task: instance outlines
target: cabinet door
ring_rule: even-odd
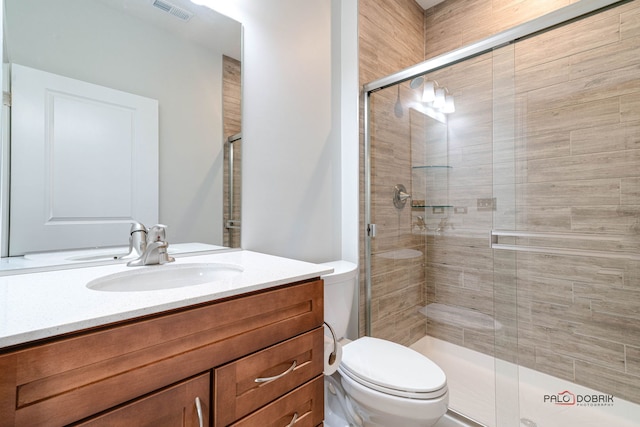
[[[208,372],[197,377],[185,381],[139,399],[77,425],[84,427],[155,427],[159,426],[168,427],[200,427],[209,425],[210,399],[210,374]]]

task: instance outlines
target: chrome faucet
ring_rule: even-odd
[[[442,217],[436,229],[436,231],[440,233],[445,231],[447,227],[452,229],[450,230],[454,230],[454,226],[453,224],[449,222],[449,218],[447,217]]]
[[[130,242],[130,251],[134,250],[140,254],[138,258],[127,263],[127,266],[138,266],[164,264],[176,260],[168,255],[168,248],[169,244],[166,240],[166,232],[165,234],[166,225],[158,224],[153,226],[148,229],[139,223],[134,223],[131,233]]]
[[[419,229],[421,230],[425,230],[427,229],[427,225],[426,224],[423,216],[418,216],[416,217],[416,221],[413,225]]]

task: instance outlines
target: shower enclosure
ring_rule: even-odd
[[[636,426],[640,420],[640,1],[581,1],[520,26],[365,85],[365,333],[413,347],[441,365],[448,376],[452,409],[487,426]]]

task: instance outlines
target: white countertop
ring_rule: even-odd
[[[193,263],[221,263],[241,266],[244,270],[234,277],[215,282],[164,290],[129,292],[106,292],[89,289],[85,286],[91,280],[111,274],[136,269],[160,269],[165,266],[128,267],[124,264],[102,266],[4,276],[0,277],[0,348],[6,347],[124,320],[183,307],[320,276],[332,272],[331,267],[241,250],[229,252],[181,257],[166,266]]]

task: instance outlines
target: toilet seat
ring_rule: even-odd
[[[340,373],[369,388],[393,396],[424,400],[433,399],[440,397],[447,393],[446,377],[442,369],[429,359],[416,351],[404,346],[389,341],[371,337],[362,337],[343,347],[343,357],[339,369]]]

